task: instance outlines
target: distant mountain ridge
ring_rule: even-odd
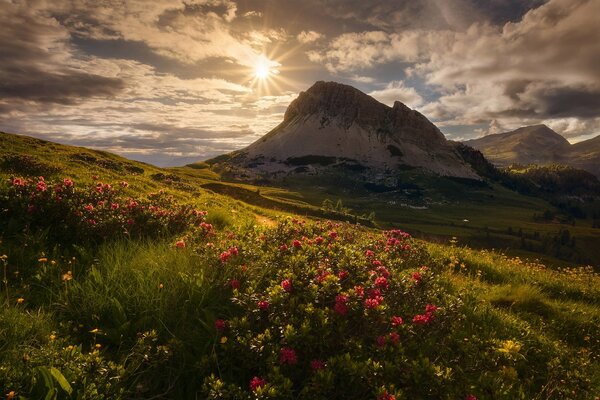
[[[585,170],[600,177],[600,136],[571,145],[565,138],[545,125],[535,125],[520,128],[513,131],[490,135],[475,139],[462,142],[482,152],[487,159],[498,166],[507,166],[511,164],[537,164],[542,165],[561,164]]]
[[[403,167],[419,168],[438,175],[474,179],[480,179],[473,169],[462,159],[452,144],[448,142],[438,128],[421,114],[399,102],[390,107],[377,101],[373,98],[353,87],[333,82],[319,81],[296,98],[289,106],[280,125],[248,147],[232,154],[227,162],[261,174],[284,174],[296,171],[312,171],[317,168],[343,165],[357,170],[366,169],[383,172],[390,172]]]

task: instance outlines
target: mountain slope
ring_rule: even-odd
[[[563,137],[545,125],[534,125],[520,128],[516,130],[509,132],[485,136],[481,138],[465,141],[464,143],[482,152],[486,158],[498,165],[508,165],[513,163],[528,164],[538,164],[559,163],[563,161],[570,148],[569,142]]]
[[[590,172],[600,178],[600,136],[571,145],[566,139],[545,125],[534,125],[520,128],[514,131],[490,135],[480,138],[462,142],[482,152],[488,160],[499,166],[507,166],[511,164],[537,164],[541,165],[562,164]]]
[[[291,103],[285,114],[283,122],[268,134],[246,148],[238,152],[229,160],[232,164],[246,168],[258,173],[287,173],[298,170],[298,166],[314,165],[327,166],[345,165],[358,170],[366,169],[379,172],[396,170],[404,166],[415,167],[443,176],[479,179],[478,175],[462,160],[453,147],[448,143],[439,129],[419,113],[398,102],[391,108],[352,87],[333,82],[318,82]]]
[[[600,177],[600,136],[573,144],[570,149],[568,155],[568,161],[569,165],[586,170]]]

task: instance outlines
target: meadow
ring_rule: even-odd
[[[342,399],[594,399],[600,396],[600,277],[591,267],[550,267],[490,250],[471,249],[460,242],[438,243],[416,239],[398,228],[380,228],[331,211],[327,220],[314,205],[310,216],[297,215],[302,202],[283,189],[246,187],[253,204],[201,187],[206,184],[243,185],[218,181],[206,165],[166,170],[85,149],[57,146],[49,153],[49,143],[2,135],[4,162],[0,187],[0,266],[3,272],[0,323],[0,395],[10,399]],[[282,200],[278,209],[253,200],[289,196],[289,206]]]

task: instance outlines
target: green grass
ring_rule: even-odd
[[[530,221],[530,210],[547,206],[543,201],[517,195],[503,188],[467,189],[454,182],[444,182],[444,197],[450,201],[421,210],[389,204],[394,196],[329,192],[326,186],[311,189],[306,182],[295,182],[293,190],[222,181],[206,164],[165,170],[102,153],[1,134],[0,158],[19,153],[33,156],[18,167],[50,172],[49,177],[71,177],[88,183],[96,173],[103,182],[129,181],[128,194],[142,196],[164,188],[178,200],[208,211],[207,221],[215,226],[216,234],[201,234],[195,230],[152,240],[108,239],[94,245],[51,245],[45,232],[24,232],[9,237],[0,231],[0,266],[7,272],[0,298],[0,397],[12,393],[26,398],[87,399],[152,398],[271,399],[377,398],[386,391],[399,399],[418,398],[458,399],[474,393],[480,399],[593,399],[600,395],[600,276],[591,268],[562,268],[559,260],[551,267],[494,251],[466,247],[469,242],[501,249],[517,240],[506,228],[552,233],[558,226]],[[406,227],[427,238],[438,240],[458,236],[458,244],[410,239],[411,251],[385,250],[387,237],[376,228],[319,220],[324,216],[350,219],[350,215],[329,214],[318,207],[326,196],[356,211],[374,209],[381,224]],[[355,293],[355,286],[374,287],[373,265],[365,250],[372,250],[390,273],[383,306],[370,311]],[[406,322],[398,329],[400,344],[379,348],[375,339],[390,332],[389,317],[400,314]],[[584,247],[596,247],[598,233],[579,221],[570,231]],[[440,306],[433,322],[423,328],[411,322],[414,315],[423,313],[426,303]],[[281,348],[295,348],[300,361],[293,366],[280,364]],[[342,317],[333,310],[339,295],[348,296],[348,314]],[[248,382],[255,376],[267,379],[264,388],[251,393]],[[309,361],[318,358],[327,364],[325,370],[312,372]],[[20,173],[2,164],[2,178]],[[260,300],[270,301],[269,312],[256,308]],[[422,271],[423,284],[414,284],[413,272]],[[228,320],[226,330],[216,330],[215,321]],[[462,203],[462,190],[472,194],[470,202]],[[281,281],[292,281],[293,289],[286,293]],[[222,258],[234,246],[240,255]],[[232,290],[231,278],[241,281],[239,290]],[[174,246],[178,239],[185,239],[185,249]],[[476,240],[489,232],[490,242]],[[350,275],[339,279],[342,270]]]

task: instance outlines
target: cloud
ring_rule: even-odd
[[[376,90],[369,93],[368,94],[381,102],[392,107],[395,101],[399,101],[407,105],[412,108],[415,108],[423,103],[423,98],[418,94],[414,88],[410,87],[406,87],[403,81],[392,81],[384,88],[380,90]]]
[[[45,103],[74,104],[85,98],[114,96],[124,89],[126,83],[121,79],[90,73],[86,69],[72,63],[73,51],[68,42],[70,35],[56,20],[50,17],[36,15],[28,7],[4,2],[0,4],[0,53],[2,57],[0,64],[0,96],[4,102],[19,100]]]
[[[312,30],[309,31],[301,31],[297,36],[297,40],[301,43],[305,44],[314,42],[324,37],[323,36],[322,34]]]

